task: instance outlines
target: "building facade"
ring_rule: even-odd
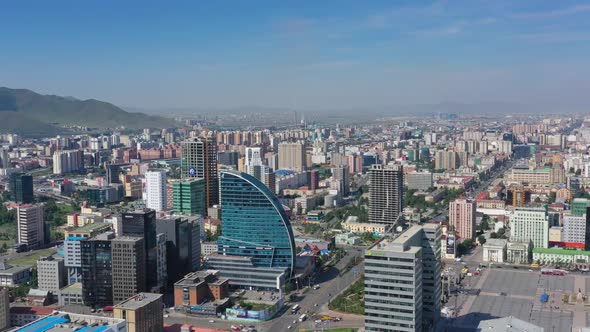
[[[194,178],[200,178],[205,179],[205,199],[207,208],[219,203],[219,182],[217,166],[217,146],[215,137],[199,137],[188,140],[181,143],[182,150],[181,169],[181,179]]]
[[[29,250],[40,248],[46,244],[46,225],[44,219],[44,205],[40,204],[24,204],[17,206],[17,239],[18,243],[26,245]]]
[[[296,171],[301,172],[305,171],[307,164],[305,152],[305,145],[301,143],[291,143],[283,142],[278,145],[278,169],[288,169]]]
[[[82,281],[82,298],[85,305],[96,308],[113,305],[113,290],[112,267],[112,260],[111,241],[114,237],[113,232],[108,232],[81,242],[81,259]]]
[[[384,224],[391,226],[395,224],[402,213],[403,203],[403,167],[399,165],[373,165],[369,172],[369,222]]]
[[[515,209],[514,213],[510,219],[511,239],[512,242],[526,242],[531,241],[534,248],[548,248],[549,236],[549,224],[547,212],[546,208],[526,207],[520,207]]]
[[[52,256],[40,257],[37,263],[37,267],[38,289],[51,292],[56,295],[58,294],[59,290],[65,286],[67,282],[65,266],[64,265],[64,260],[60,258]]]
[[[145,187],[146,197],[146,207],[154,210],[158,212],[166,210],[167,195],[166,184],[166,171],[162,170],[150,170],[145,173],[145,177],[146,183]]]
[[[179,213],[194,214],[207,215],[206,196],[206,183],[205,179],[193,178],[195,179],[187,179],[173,182],[173,211]]]
[[[474,239],[476,234],[476,210],[477,208],[475,200],[463,198],[459,198],[449,203],[449,225],[456,233],[460,240]]]
[[[146,273],[144,239],[140,237],[125,236],[116,238],[111,241],[112,251],[112,265],[113,303],[119,303],[127,299],[138,293],[146,291],[147,287],[147,278]],[[157,275],[155,269],[153,274]]]

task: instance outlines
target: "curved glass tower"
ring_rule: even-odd
[[[222,235],[218,240],[218,254],[232,256],[251,257],[252,264],[257,267],[268,268],[287,268],[289,274],[293,274],[295,263],[295,248],[293,232],[288,217],[278,199],[262,182],[250,175],[242,173],[223,171],[221,175],[221,203]]]

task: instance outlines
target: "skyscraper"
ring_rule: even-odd
[[[290,143],[284,142],[279,144],[278,149],[278,169],[289,169],[301,172],[306,169],[306,164],[305,145],[301,143]]]
[[[343,165],[341,166],[331,168],[332,173],[332,177],[336,184],[337,184],[336,188],[332,187],[332,189],[337,189],[342,196],[347,196],[350,192],[350,180],[349,165]]]
[[[221,275],[229,279],[231,284],[237,287],[270,288],[278,288],[284,280],[289,279],[294,270],[295,258],[295,248],[293,232],[288,218],[281,204],[274,194],[260,181],[245,173],[229,172],[223,171],[221,176],[222,235],[218,239],[218,254],[207,258],[210,265],[221,271]]]
[[[441,230],[438,224],[427,224],[423,226],[414,225],[395,239],[385,239],[365,251],[365,331],[371,332],[418,331],[428,330],[435,327],[440,317],[441,282],[440,273],[441,254],[440,247]]]
[[[206,180],[198,178],[194,178],[192,179],[186,179],[173,182],[173,211],[180,213],[207,215],[206,198]]]
[[[144,239],[140,237],[130,236],[116,237],[111,241],[112,251],[112,268],[113,300],[115,304],[125,300],[138,293],[145,291],[147,287],[146,278],[146,272],[144,244]],[[152,272],[156,276],[156,265]]]
[[[145,260],[143,264],[145,271],[148,288],[156,287],[157,283],[157,242],[156,219],[156,215],[154,210],[145,209],[131,212],[126,212],[122,214],[122,223],[121,234],[125,236],[130,236],[143,238],[142,244],[144,247],[142,253]],[[132,296],[130,295],[124,298]]]
[[[146,185],[146,207],[154,210],[158,212],[166,210],[167,193],[166,188],[166,171],[162,170],[150,170],[145,173]]]
[[[73,172],[79,172],[84,170],[83,156],[83,152],[80,150],[63,150],[54,152],[53,159],[53,174],[58,175]]]
[[[393,225],[398,219],[402,213],[403,203],[403,167],[400,165],[377,165],[372,165],[369,174],[369,222]]]
[[[36,249],[42,246],[46,243],[46,227],[44,219],[44,206],[41,204],[25,204],[17,206],[17,239],[18,243],[26,245],[29,250]]]
[[[460,240],[474,239],[476,234],[476,201],[471,199],[460,198],[449,203],[449,225],[457,234]]]
[[[206,200],[207,208],[219,203],[219,182],[217,168],[217,146],[215,137],[200,137],[196,138],[192,138],[181,143],[182,148],[181,171],[181,179],[194,178],[204,178],[206,183]]]
[[[84,305],[96,308],[113,305],[113,289],[112,266],[112,258],[111,241],[114,237],[113,232],[107,232],[92,238],[81,242],[82,298]]]
[[[157,220],[156,226],[158,234],[165,234],[166,238],[167,269],[169,281],[176,281],[186,274],[199,268],[201,250],[200,241],[200,220],[195,217],[167,216]]]
[[[262,152],[260,147],[248,147],[245,149],[244,172],[256,177],[255,175],[255,166],[259,167],[263,166]],[[257,177],[259,179],[261,177]]]
[[[15,202],[20,203],[32,203],[34,198],[33,189],[33,179],[32,175],[28,174],[18,173],[12,173],[9,178],[9,190],[12,198]]]

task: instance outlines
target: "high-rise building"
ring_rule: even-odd
[[[319,188],[319,181],[320,177],[319,172],[318,170],[311,170],[308,172],[309,176],[309,189],[311,190],[315,190]],[[268,187],[271,188],[274,190],[274,187]]]
[[[590,205],[590,200],[583,198],[575,198],[573,201],[571,210],[571,214],[575,216],[582,216],[586,214],[586,210]]]
[[[158,212],[166,210],[167,193],[166,188],[166,171],[162,170],[150,170],[145,173],[146,185],[145,184],[146,198],[146,207],[154,210]]]
[[[306,162],[305,145],[301,143],[290,143],[284,142],[279,144],[278,149],[278,169],[288,169],[297,171],[301,172],[306,169]]]
[[[440,226],[436,224],[427,224],[423,226],[414,225],[395,239],[385,239],[374,246],[366,250],[365,255],[365,331],[371,332],[416,331],[428,330],[435,327],[440,317],[441,283],[440,271],[441,267],[441,258],[440,241],[441,233]]]
[[[0,161],[1,167],[6,169],[11,168],[10,158],[9,156],[8,149],[4,148],[0,148]]]
[[[112,265],[113,303],[119,303],[127,299],[138,293],[146,291],[147,285],[144,244],[144,239],[140,237],[130,236],[116,237],[111,241],[112,251]],[[154,267],[153,273],[156,276],[156,267]]]
[[[261,167],[263,166],[262,153],[262,148],[258,147],[248,147],[245,149],[244,172],[256,177],[255,175],[255,166]],[[259,179],[261,177],[257,177]]]
[[[73,172],[80,172],[84,170],[83,155],[83,151],[79,150],[62,150],[54,152],[53,157],[53,173],[58,175]]]
[[[166,238],[166,254],[168,280],[173,281],[179,280],[182,276],[191,271],[197,270],[200,266],[200,259],[201,249],[199,236],[200,234],[200,220],[194,217],[174,216],[166,216],[166,217],[158,219],[156,225],[157,233],[165,234]]]
[[[369,172],[369,223],[376,223],[392,225],[402,216],[403,201],[403,167],[400,165],[373,165]]]
[[[149,290],[157,286],[157,242],[156,219],[155,210],[145,209],[129,212],[122,213],[122,221],[121,234],[125,236],[130,236],[143,238],[142,244],[144,247],[142,253],[145,260],[143,264],[145,271],[148,288]]]
[[[0,330],[4,330],[10,326],[10,296],[9,291],[7,288],[4,288],[0,289]]]
[[[348,165],[344,165],[336,167],[331,169],[332,175],[333,180],[335,180],[337,184],[337,188],[331,188],[333,189],[337,189],[342,196],[347,196],[350,192],[350,174]]]
[[[563,242],[570,243],[576,243],[585,245],[584,247],[590,246],[590,242],[587,237],[587,229],[590,227],[586,213],[580,216],[567,213],[564,213],[563,218]]]
[[[126,332],[159,332],[163,331],[164,319],[162,294],[144,293],[140,293],[134,295],[127,299],[115,305],[113,309],[113,317],[126,320]]]
[[[12,173],[9,178],[9,187],[10,195],[13,200],[18,203],[26,203],[24,204],[32,203],[34,198],[33,189],[33,179],[32,175],[28,174],[18,173]]]
[[[173,211],[179,213],[207,215],[206,196],[206,183],[205,179],[193,178],[195,179],[190,179],[180,180],[173,182]]]
[[[114,237],[113,232],[107,232],[92,238],[85,241],[81,241],[82,289],[82,300],[85,305],[95,308],[100,308],[113,305],[112,257],[111,241]]]
[[[548,216],[546,208],[540,207],[517,207],[510,219],[511,231],[510,242],[532,242],[534,248],[548,248],[549,234],[549,225]]]
[[[207,208],[219,203],[219,183],[217,167],[217,146],[215,137],[198,137],[182,142],[181,177],[183,180],[189,178],[201,178],[205,179],[206,186],[205,191]]]
[[[37,262],[38,289],[52,292],[53,294],[57,295],[60,289],[66,285],[67,277],[63,258],[51,256],[46,257],[40,257]]]
[[[47,243],[46,234],[46,225],[44,219],[44,206],[41,204],[23,204],[17,206],[17,239],[18,243],[26,245],[29,250],[36,249]]]
[[[464,198],[460,198],[449,203],[449,225],[456,233],[460,240],[474,239],[476,234],[476,201],[471,199]]]
[[[228,278],[232,286],[248,288],[265,288],[274,289],[279,288],[285,280],[289,279],[294,270],[295,262],[295,248],[293,232],[287,215],[277,197],[260,181],[245,173],[229,172],[223,171],[221,175],[222,234],[218,240],[218,255],[208,256],[208,264],[221,272],[221,276]]]

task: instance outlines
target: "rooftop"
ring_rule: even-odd
[[[112,224],[104,222],[97,222],[93,223],[87,224],[81,227],[69,227],[65,230],[68,232],[89,232],[100,229],[104,227],[105,228],[112,226]],[[92,216],[97,217],[96,215],[92,215]]]
[[[163,294],[145,293],[139,293],[130,298],[119,303],[115,305],[115,308],[124,309],[137,309],[148,304],[158,300],[162,298]]]
[[[559,248],[534,248],[533,251],[535,253],[555,254],[566,255],[585,255],[590,256],[590,251],[578,250],[571,250]]]
[[[516,332],[542,332],[545,330],[540,327],[525,321],[519,319],[512,316],[502,317],[504,318],[491,319],[480,322],[477,328],[478,331],[493,331]]]
[[[486,247],[504,247],[506,246],[508,241],[505,239],[493,239],[491,238],[487,240],[483,246]]]
[[[81,332],[101,332],[111,330],[110,327],[117,325],[119,328],[125,324],[125,320],[121,319],[110,318],[87,315],[82,315],[66,312],[54,311],[50,308],[46,308],[49,309],[49,315],[12,331],[17,332],[68,332],[72,331]]]

